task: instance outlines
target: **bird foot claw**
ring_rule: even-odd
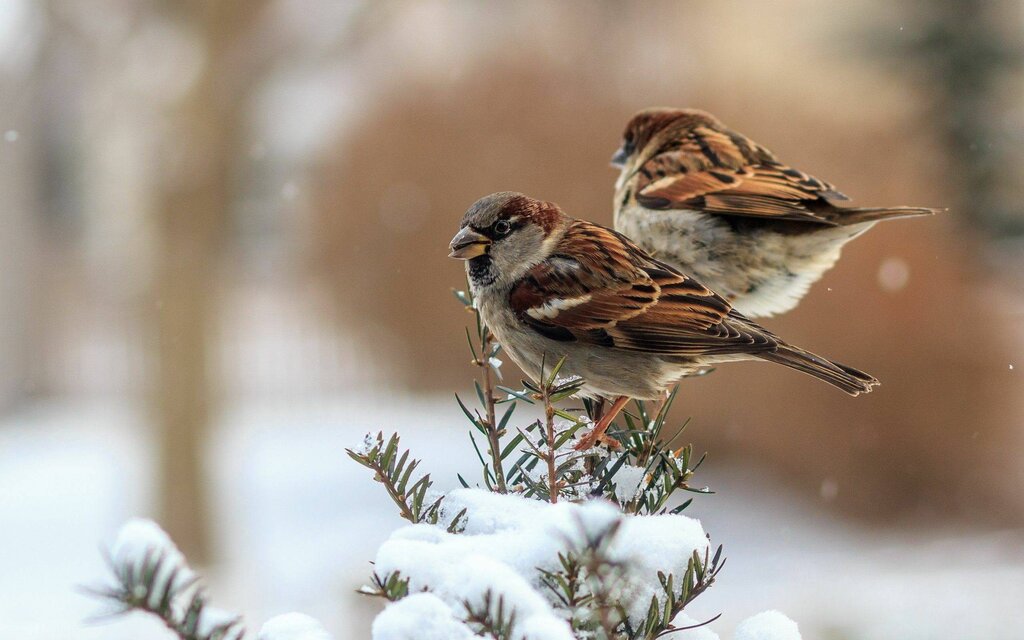
[[[622,449],[622,444],[610,436],[605,433],[598,433],[596,429],[585,433],[578,443],[573,448],[578,451],[588,450],[598,444],[606,446],[612,450],[617,450]]]

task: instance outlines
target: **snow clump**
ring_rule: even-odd
[[[133,518],[124,524],[119,531],[110,552],[110,557],[115,567],[140,568],[162,559],[158,570],[152,581],[149,593],[149,605],[155,608],[159,606],[161,595],[165,592],[177,593],[194,583],[197,577],[188,565],[184,556],[163,529],[151,519]]]
[[[780,612],[775,610],[770,610],[762,612],[743,621],[737,626],[734,636],[734,640],[802,640],[796,623]]]
[[[378,551],[374,570],[382,577],[396,572],[409,581],[409,593],[428,591],[434,598],[403,606],[407,598],[390,605],[380,617],[385,620],[374,625],[374,640],[400,640],[404,615],[423,611],[440,626],[454,624],[451,612],[462,615],[468,606],[476,610],[495,605],[497,596],[501,596],[506,610],[516,610],[516,640],[570,640],[574,637],[567,622],[568,612],[557,610],[553,599],[541,586],[539,569],[557,571],[559,553],[583,548],[585,540],[603,531],[618,528],[607,549],[610,558],[624,567],[622,593],[629,619],[636,625],[645,618],[652,597],[664,598],[657,571],[683,576],[693,551],[704,554],[709,544],[700,522],[682,515],[625,516],[607,501],[549,503],[514,495],[504,495],[477,489],[461,489],[450,492],[444,499],[442,517],[438,525],[418,524],[397,529]],[[446,531],[447,523],[465,508],[464,530],[457,534]]]
[[[257,635],[257,640],[331,640],[331,636],[316,619],[304,614],[294,612],[276,616],[266,621]]]

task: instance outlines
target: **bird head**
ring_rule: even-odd
[[[471,279],[476,284],[490,284],[496,281],[512,282],[532,267],[549,256],[567,218],[556,204],[536,200],[517,192],[500,192],[481,198],[468,208],[462,219],[459,231],[451,241],[449,257],[466,260]]]
[[[656,107],[642,110],[633,115],[623,132],[621,145],[611,159],[612,166],[621,169],[623,178],[636,172],[647,159],[663,150],[666,143],[679,137],[685,130],[698,126],[720,127],[721,123],[712,115],[696,109],[687,109]]]

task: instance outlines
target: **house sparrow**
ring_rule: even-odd
[[[653,399],[682,377],[718,363],[754,359],[778,363],[809,374],[853,395],[869,392],[879,381],[865,373],[833,362],[790,345],[734,310],[727,300],[671,266],[656,259],[617,231],[567,216],[558,206],[509,191],[486,196],[469,207],[450,246],[450,257],[465,260],[470,284],[481,317],[511,358],[528,376],[539,379],[543,362],[554,363],[565,357],[561,372],[584,378],[583,396],[616,400],[577,448],[590,448],[629,398]]]
[[[640,111],[628,122],[621,147],[612,158],[612,165],[621,168],[614,200],[614,227],[659,258],[687,272],[727,298],[737,310],[750,317],[770,316],[793,309],[808,290],[836,261],[844,244],[871,228],[879,220],[933,214],[935,209],[915,207],[843,208],[832,203],[849,199],[830,184],[779,163],[770,151],[730,129],[708,113],[691,109],[654,108]]]

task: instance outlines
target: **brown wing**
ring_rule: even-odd
[[[636,180],[636,199],[644,207],[659,209],[692,209],[709,213],[800,221],[828,225],[842,224],[834,218],[844,210],[831,205],[828,201],[849,199],[830,184],[779,163],[771,152],[737,133],[707,125],[697,125],[686,130],[658,148],[657,153],[640,167]]]
[[[705,354],[754,353],[776,349],[779,343],[775,337],[732,310],[728,302],[693,279],[654,259],[619,233],[590,223],[577,221],[571,225],[552,257],[535,267],[515,285],[510,293],[510,306],[522,321],[539,333],[554,340],[583,342],[617,348],[671,355],[693,356]]]

